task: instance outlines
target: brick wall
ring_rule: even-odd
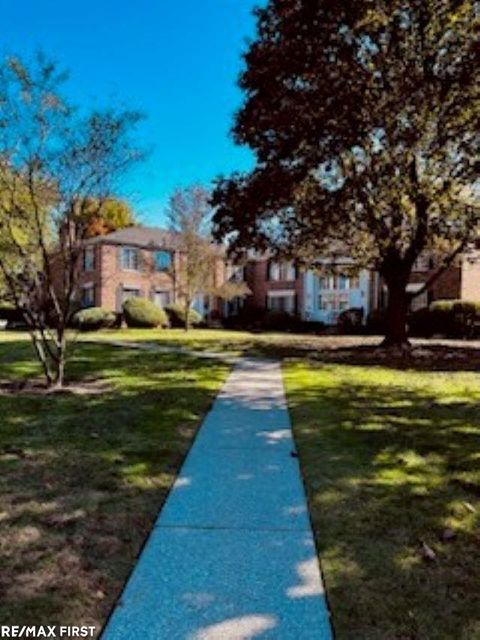
[[[267,304],[267,294],[271,291],[294,291],[296,295],[296,302],[297,312],[300,313],[303,307],[303,272],[297,268],[296,280],[273,280],[269,279],[269,259],[261,259],[248,262],[245,269],[245,276],[247,284],[252,294],[246,298],[246,303],[249,308],[265,309]]]
[[[141,297],[152,298],[155,291],[169,292],[171,301],[177,301],[179,297],[175,274],[179,273],[180,262],[183,258],[181,253],[177,251],[173,252],[173,273],[155,270],[154,255],[156,250],[139,249],[139,271],[122,270],[120,259],[121,246],[117,245],[102,243],[94,246],[95,254],[94,270],[86,272],[82,271],[78,274],[80,289],[86,285],[93,284],[95,288],[95,305],[115,311],[120,311],[121,305],[121,292],[123,288],[139,289]],[[212,272],[212,281],[217,287],[225,280],[225,263],[222,257],[219,257]],[[218,300],[213,300],[212,309],[219,309],[220,305]]]
[[[462,299],[474,301],[480,301],[480,252],[476,251],[462,257],[461,297]]]

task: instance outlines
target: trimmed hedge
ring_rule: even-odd
[[[428,308],[421,309],[411,314],[409,320],[410,334],[415,335],[428,337],[436,334],[444,335],[448,337],[471,337],[480,334],[480,301],[467,301],[466,300],[439,300],[432,302]]]
[[[76,312],[73,317],[73,326],[77,328],[81,331],[92,331],[106,328],[110,328],[114,326],[116,321],[116,317],[115,313],[101,307],[90,307]]]
[[[171,327],[178,328],[183,328],[185,325],[185,309],[183,304],[173,303],[166,306],[165,309]],[[201,324],[203,320],[201,315],[194,309],[190,309],[189,320],[191,326],[197,326]]]
[[[131,328],[143,328],[168,327],[168,319],[164,310],[156,305],[151,301],[145,298],[139,298],[133,297],[127,299],[123,304],[123,313],[127,326]]]

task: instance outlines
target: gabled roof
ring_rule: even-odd
[[[102,244],[115,245],[126,245],[146,249],[152,249],[181,250],[181,235],[176,232],[163,229],[158,227],[136,226],[132,226],[101,236],[97,236],[86,241],[85,244],[90,245]],[[225,256],[225,247],[220,244],[214,244],[216,252],[219,256]]]
[[[100,244],[129,245],[142,248],[161,249],[178,249],[180,244],[179,234],[158,227],[132,226],[101,236],[97,236],[88,240],[85,244]]]

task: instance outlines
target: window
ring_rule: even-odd
[[[131,247],[121,247],[121,258],[120,262],[122,270],[138,271],[139,264],[139,260],[138,249]]]
[[[94,251],[94,247],[86,247],[83,252],[83,271],[87,272],[94,270],[94,260],[95,256]]]
[[[171,267],[172,263],[172,254],[168,251],[156,251],[154,255],[155,267],[156,271],[166,271]]]
[[[81,304],[83,308],[91,307],[95,305],[95,288],[93,284],[89,284],[82,287]]]
[[[357,276],[351,276],[350,279],[350,289],[359,289],[360,287],[360,282],[358,274]]]
[[[318,283],[319,289],[327,289],[328,287],[328,282],[326,277],[324,276],[319,276],[318,279]]]
[[[283,312],[293,314],[295,311],[295,294],[289,295],[275,295],[271,294],[267,296],[267,306],[268,310]]]
[[[168,291],[155,291],[154,293],[153,300],[156,305],[162,308],[166,307],[170,302],[170,292]]]
[[[337,288],[340,290],[347,290],[349,287],[349,281],[347,277],[342,274],[337,277]]]
[[[269,267],[270,275],[270,280],[279,281],[294,281],[296,278],[296,272],[295,265],[291,262],[287,262],[279,263],[271,262]]]
[[[425,272],[429,270],[431,267],[430,263],[431,261],[429,257],[429,256],[424,255],[420,255],[416,260],[413,266],[413,271],[421,272]]]
[[[137,288],[123,287],[122,292],[122,305],[127,299],[131,298],[140,297],[141,295],[140,290]]]

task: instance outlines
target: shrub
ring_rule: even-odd
[[[341,333],[358,333],[362,329],[364,312],[363,308],[350,308],[341,312],[339,315],[337,323],[338,323],[338,328]]]
[[[431,337],[435,331],[432,319],[432,313],[427,306],[411,313],[408,318],[408,330],[410,335],[418,337]]]
[[[116,314],[113,312],[101,307],[92,307],[77,311],[73,317],[73,326],[77,328],[81,331],[92,331],[100,329],[113,327],[116,321]]]
[[[262,326],[265,330],[286,331],[294,331],[298,325],[298,320],[292,315],[286,312],[270,310],[266,312],[262,322]]]
[[[185,325],[185,309],[184,305],[175,303],[166,306],[165,311],[171,326],[177,328],[183,328]],[[191,326],[196,326],[202,323],[202,316],[194,309],[190,309],[189,320]]]
[[[12,304],[6,303],[2,303],[0,306],[0,320],[5,320],[8,322],[24,322],[23,314],[16,308]]]
[[[387,326],[386,323],[386,309],[373,309],[368,315],[366,324],[368,333],[375,334],[379,334],[383,335],[386,331]]]
[[[432,329],[430,334],[437,333],[451,337],[471,337],[479,331],[480,327],[480,302],[474,301],[454,300],[439,300],[432,302],[429,308],[430,322]]]
[[[168,319],[164,310],[156,305],[150,300],[143,298],[128,298],[123,305],[123,313],[127,326],[131,328],[143,328],[168,327]]]

